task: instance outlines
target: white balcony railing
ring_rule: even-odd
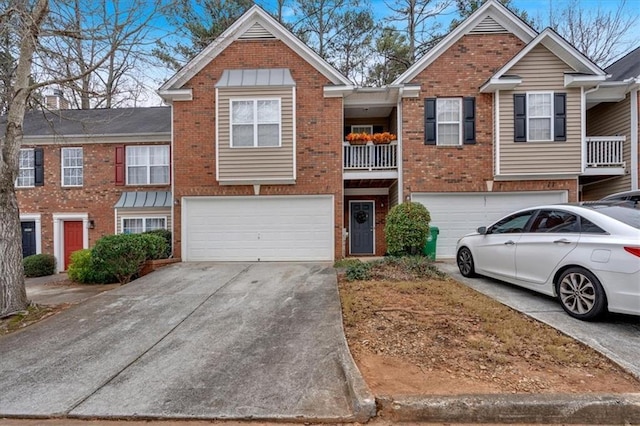
[[[368,171],[397,169],[397,142],[394,141],[389,144],[375,144],[369,143],[366,145],[351,145],[347,142],[343,143],[344,161],[344,170],[368,170]]]
[[[625,166],[623,152],[623,148],[625,140],[625,136],[592,136],[586,138],[587,162],[587,167],[613,167],[617,168]]]

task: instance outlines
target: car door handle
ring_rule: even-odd
[[[569,244],[572,242],[564,238],[561,239],[553,241],[554,243],[561,244]]]
[[[503,244],[506,245],[513,245],[515,244],[514,241],[510,240],[508,241],[507,241]]]

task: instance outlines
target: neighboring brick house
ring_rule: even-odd
[[[138,108],[83,110],[30,111],[25,115],[24,134],[20,152],[20,168],[16,186],[23,237],[23,255],[50,253],[56,257],[59,271],[66,270],[70,253],[78,249],[91,247],[101,236],[122,232],[136,232],[156,228],[171,228],[170,160],[171,114],[170,107]]]

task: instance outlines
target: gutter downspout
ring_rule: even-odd
[[[397,204],[402,204],[404,199],[403,172],[403,138],[402,134],[404,129],[402,123],[402,111],[404,87],[400,87],[399,89],[397,105],[397,128],[398,138],[397,142],[398,180],[397,186],[398,184]]]
[[[639,143],[638,138],[640,130],[639,125],[639,121],[638,98],[640,94],[638,87],[637,87],[630,92],[631,99],[630,100],[631,105],[630,112],[631,116],[630,131],[631,159],[631,190],[638,190],[639,188],[638,176],[639,170],[638,145]],[[636,83],[640,83],[640,79],[636,79]]]

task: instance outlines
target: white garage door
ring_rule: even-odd
[[[182,255],[184,261],[332,261],[334,257],[334,205],[332,196],[257,196],[253,197],[185,197],[182,202],[182,227],[183,231],[182,246]]]
[[[568,196],[566,191],[546,191],[542,192],[496,193],[416,193],[412,194],[412,200],[421,203],[429,210],[431,217],[431,225],[437,226],[440,230],[437,241],[436,258],[450,258],[455,257],[455,249],[457,241],[463,235],[473,232],[480,226],[486,226],[515,210],[526,208],[540,204],[551,204],[567,202]]]

